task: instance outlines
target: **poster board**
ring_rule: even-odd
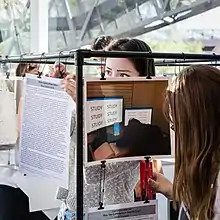
[[[122,97],[123,99],[122,120],[118,129],[118,135],[114,135],[115,126],[106,126],[105,128],[94,130],[92,134],[87,130],[88,126],[91,121],[88,116],[89,116],[88,108],[84,111],[85,125],[85,144],[86,162],[91,162],[115,158],[160,155],[171,155],[170,142],[170,133],[169,124],[166,120],[163,114],[163,109],[164,93],[168,83],[168,78],[157,78],[149,80],[145,78],[118,78],[116,79],[108,79],[104,80],[94,79],[85,79],[84,89],[85,99],[86,101],[85,106],[89,105],[88,104],[87,100],[96,99],[104,99],[114,97]],[[151,109],[150,118],[151,123],[145,125],[144,130],[139,130],[140,126],[135,127],[132,124],[131,133],[127,132],[127,136],[125,134],[129,126],[124,126],[125,118],[125,109]],[[166,136],[166,146],[162,149],[158,149],[158,147],[154,147],[154,140],[159,139],[154,135],[147,134],[148,138],[144,139],[146,147],[143,144],[139,153],[128,154],[126,147],[133,148],[134,150],[134,145],[141,146],[140,141],[137,140],[143,137],[143,133],[144,131],[148,132],[146,126],[151,127],[150,130],[154,129],[157,135],[162,136]],[[133,142],[133,146],[128,146],[134,139],[138,142]],[[151,147],[147,148],[150,142],[151,142]],[[135,136],[132,134],[139,134]]]
[[[1,150],[14,147],[16,143],[18,134],[17,131],[17,110],[18,110],[17,106],[17,102],[19,98],[17,91],[17,87],[18,83],[19,82],[23,80],[17,77],[11,77],[8,79],[4,78],[6,77],[1,77],[0,80],[0,101],[1,99],[0,106],[0,142]]]
[[[73,111],[74,105],[73,101],[69,95],[61,88],[61,80],[59,79],[48,77],[43,77],[39,78],[34,75],[27,75],[25,79],[25,84],[23,96],[20,138],[19,147],[19,171],[25,174],[51,179],[55,181],[60,182],[60,186],[67,187],[68,185],[69,161],[70,132],[72,111]]]
[[[104,209],[99,210],[96,208],[90,208],[87,213],[86,218],[86,219],[91,220],[137,220],[141,219],[156,220],[158,219],[158,210],[157,201],[155,200],[153,201],[149,201],[149,203],[140,202],[127,204],[110,205],[105,207]]]

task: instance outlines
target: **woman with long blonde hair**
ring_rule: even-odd
[[[166,196],[181,204],[181,209],[189,219],[196,220],[220,220],[220,128],[220,71],[216,68],[204,65],[196,65],[184,69],[170,84],[166,92],[164,107],[165,115],[175,131],[175,168],[173,186],[163,175],[155,173],[155,180],[150,179],[149,182],[156,191],[162,193]]]

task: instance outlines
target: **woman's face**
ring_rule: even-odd
[[[30,64],[27,69],[27,73],[30,74],[38,75],[39,73],[39,65],[37,64]]]
[[[132,63],[132,62],[129,61],[129,59],[123,58],[108,58],[106,59],[105,76],[108,77],[137,77],[140,75],[137,71]]]

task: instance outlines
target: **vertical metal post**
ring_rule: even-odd
[[[30,52],[39,54],[44,52],[47,53],[48,51],[48,30],[49,32],[48,25],[48,12],[49,4],[48,0],[31,0],[31,6],[30,4],[31,12],[31,50]]]
[[[76,160],[76,202],[77,206],[76,211],[77,220],[83,220],[83,194],[84,196],[83,190],[84,186],[83,185],[83,164],[84,166],[83,159],[83,142],[84,144],[83,137],[83,86],[83,70],[84,56],[82,50],[77,50],[75,53],[76,74],[76,104],[77,124],[77,133]]]

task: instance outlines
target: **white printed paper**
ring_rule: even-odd
[[[147,124],[151,124],[152,120],[152,108],[140,108],[135,109],[125,109],[125,126],[127,126],[129,121],[129,120],[133,119],[137,119],[138,120],[142,123]]]
[[[170,140],[171,144],[170,142],[171,146],[171,155],[174,156],[175,156],[175,130],[174,132],[171,128],[170,131]]]
[[[17,171],[11,178],[14,183],[29,197],[29,206],[30,212],[52,209],[60,207],[60,206],[62,202],[61,201],[56,199],[55,196],[57,189],[60,185],[59,180],[57,183],[54,179],[42,178],[44,177],[40,178],[38,176],[34,176],[28,175],[24,176],[21,172]]]
[[[94,131],[98,129],[112,125],[116,123],[118,123],[122,122],[122,118],[123,100],[122,98],[105,98],[101,99],[94,99],[87,101],[86,106],[87,115],[86,113],[87,122],[86,120],[87,128],[87,133]]]
[[[60,186],[67,187],[68,183],[69,158],[70,130],[71,116],[73,108],[73,102],[68,94],[64,92],[60,85],[60,80],[48,77],[39,79],[35,76],[27,76],[24,91],[24,99],[22,113],[22,122],[19,153],[20,159],[19,167],[21,172],[28,174],[36,175],[60,181]]]
[[[1,85],[0,92],[0,145],[9,145],[14,144],[16,143],[17,135],[17,123],[16,110],[15,95],[14,91],[4,90]],[[0,80],[3,81],[5,80]]]
[[[114,205],[106,206],[101,210],[96,209],[98,208],[90,208],[88,211],[86,220],[157,220],[158,218],[158,214],[157,201],[155,200],[156,201],[151,201],[148,203],[140,202],[125,204]]]

